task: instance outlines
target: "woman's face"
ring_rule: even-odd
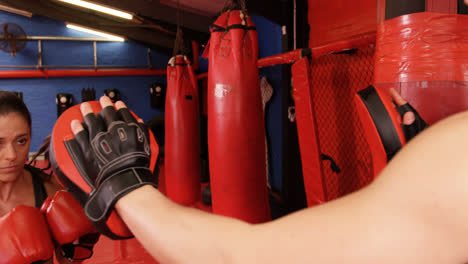
[[[5,115],[0,115],[0,182],[14,181],[16,179],[23,173],[24,169],[23,167],[28,157],[31,135],[29,124],[21,114],[14,112],[12,112]]]

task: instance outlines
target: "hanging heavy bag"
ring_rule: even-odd
[[[200,177],[201,171],[200,148],[200,131],[199,100],[197,84],[190,61],[184,56],[178,55],[171,58],[167,67],[167,90],[165,112],[165,161],[166,187],[167,196],[172,200],[180,204],[186,205],[190,205],[199,200],[200,200]]]
[[[205,50],[209,53],[208,91],[208,137],[213,213],[234,217],[252,223],[264,222],[270,220],[270,213],[267,192],[265,150],[265,135],[264,122],[257,64],[258,54],[258,38],[256,29],[251,19],[246,12],[244,2],[242,10],[231,9],[221,14],[211,27],[211,35],[209,45]]]

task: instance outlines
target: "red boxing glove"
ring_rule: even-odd
[[[49,230],[44,217],[38,209],[31,207],[22,205],[13,209],[7,214],[0,219],[0,264],[27,264],[39,261],[45,261],[51,259],[53,255],[54,247],[49,232]]]
[[[45,215],[51,232],[53,237],[61,246],[63,256],[71,260],[83,260],[91,257],[93,253],[93,246],[98,242],[99,235],[91,223],[87,218],[79,202],[67,191],[57,191],[53,196],[46,199],[42,205],[41,210]]]

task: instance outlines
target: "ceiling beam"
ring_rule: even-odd
[[[149,17],[155,20],[173,24],[177,24],[177,8],[172,7],[162,4],[157,0],[92,0],[94,2],[124,10],[136,13],[138,15]],[[281,13],[280,2],[289,0],[271,0],[267,1],[261,0],[247,0],[246,5],[248,12],[252,14],[257,14],[262,16],[277,24],[281,24]],[[181,8],[179,16],[181,17],[182,25],[185,29],[201,32],[209,33],[209,27],[216,19],[216,14],[212,17],[201,15],[182,10]],[[184,0],[180,0],[182,6],[183,4]]]
[[[287,0],[267,0],[269,1],[260,0],[252,1],[246,0],[246,4],[248,13],[251,14],[256,14],[260,15],[277,24],[281,25],[281,2],[284,1],[289,1]]]
[[[171,54],[174,45],[175,35],[163,32],[154,28],[141,27],[141,25],[126,21],[112,19],[99,15],[95,15],[93,11],[86,12],[81,10],[74,9],[61,5],[49,0],[37,0],[33,1],[27,0],[0,0],[0,4],[28,11],[34,14],[61,21],[73,23],[92,28],[127,37],[127,38],[144,44],[166,54]]]
[[[145,17],[149,17],[156,20],[172,24],[177,24],[177,9],[166,5],[161,4],[156,0],[121,0],[117,1],[111,0],[93,0],[94,2],[103,4],[108,6],[112,6],[119,9],[129,11]],[[181,26],[188,29],[195,31],[208,33],[210,24],[214,21],[212,18],[180,10],[179,14],[181,21]]]
[[[141,24],[116,18],[87,9],[77,7],[56,1],[46,0],[0,0],[0,4],[27,11],[42,16],[61,21],[73,23],[88,27],[97,29],[111,33],[124,36],[129,39],[139,42],[167,54],[171,54],[174,45],[175,35],[178,20],[180,21],[184,34],[184,39],[189,40],[195,40],[204,45],[209,40],[209,25],[217,18],[213,18],[196,14],[181,10],[178,17],[176,8],[160,4],[158,0],[92,0],[95,2],[110,6],[136,14],[138,19],[142,21]],[[276,23],[280,24],[280,2],[289,0],[270,0],[266,5],[264,1],[256,0],[257,1],[249,0],[247,3],[247,8],[250,14],[255,14],[260,15]]]

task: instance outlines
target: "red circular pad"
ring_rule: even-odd
[[[91,190],[89,186],[80,175],[63,142],[75,138],[71,130],[70,124],[72,120],[76,119],[83,123],[83,117],[80,110],[80,104],[67,109],[64,113],[62,113],[56,122],[52,133],[51,144],[52,150],[55,155],[55,158],[57,165],[64,174],[78,186],[80,186],[85,192],[89,193]],[[154,171],[159,151],[159,148],[152,132],[149,129],[151,156],[150,169]],[[96,114],[100,112],[102,108],[98,101],[89,101],[94,113]],[[137,119],[139,118],[135,113],[131,112]],[[60,182],[60,178],[56,180]]]

